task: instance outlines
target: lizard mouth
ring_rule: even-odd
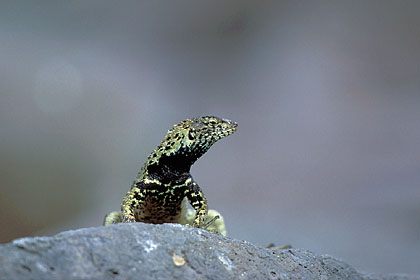
[[[229,126],[224,132],[225,135],[223,136],[227,136],[232,134],[237,130],[238,124],[235,122],[228,120],[223,120],[229,123]]]

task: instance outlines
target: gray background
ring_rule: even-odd
[[[263,245],[274,242],[334,255],[365,271],[420,273],[420,1],[189,1],[0,1],[0,241],[5,242],[20,236],[54,234],[63,230],[100,225],[106,212],[116,210],[147,155],[153,150],[173,124],[188,117],[213,114],[232,119],[240,123],[237,133],[217,143],[192,169],[193,176],[206,193],[211,208],[216,208],[224,214],[230,236]]]

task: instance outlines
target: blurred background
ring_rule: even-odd
[[[237,133],[219,142],[192,167],[192,174],[208,198],[210,208],[218,209],[224,215],[230,236],[264,246],[271,242],[281,245],[287,244],[340,258],[362,271],[420,273],[420,1],[129,1],[0,1],[0,243],[24,236],[52,235],[64,230],[99,226],[107,212],[117,209],[148,154],[156,147],[172,125],[186,118],[210,114],[232,119],[240,124]]]

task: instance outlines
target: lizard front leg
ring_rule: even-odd
[[[185,194],[191,205],[194,209],[196,213],[194,219],[193,226],[199,228],[205,228],[207,227],[206,220],[208,209],[207,201],[203,193],[197,183],[195,182],[191,179],[190,183],[188,184],[187,185],[187,189],[185,190]]]
[[[122,216],[122,222],[125,223],[132,223],[136,222],[135,213],[134,213],[136,208],[137,209],[140,204],[144,202],[144,200],[146,197],[146,193],[147,189],[142,187],[143,183],[136,183],[127,194],[124,199],[121,206]]]

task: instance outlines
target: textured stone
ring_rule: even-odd
[[[0,246],[0,279],[367,279],[420,279],[407,276],[386,276],[364,275],[358,272],[350,266],[332,257],[298,249],[276,250],[261,248],[247,242],[235,240],[204,231],[175,224],[154,225],[150,224],[138,223],[134,224],[119,224],[106,227],[88,228],[64,232],[51,237],[22,238]]]

